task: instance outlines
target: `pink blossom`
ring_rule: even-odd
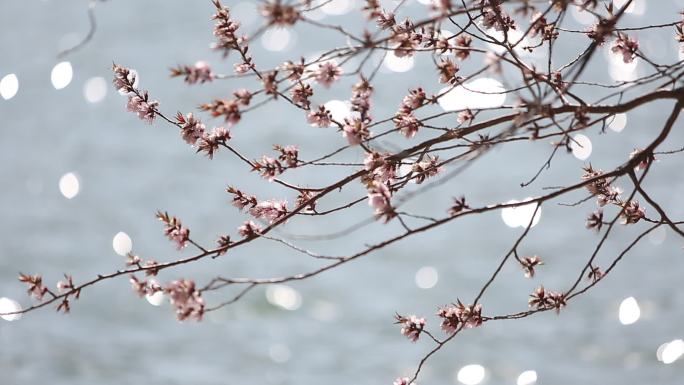
[[[148,94],[146,90],[142,95],[134,94],[136,95],[130,95],[128,100],[127,109],[132,112],[136,113],[140,119],[149,124],[152,124],[156,116],[157,112],[157,108],[159,105],[159,101],[149,101]]]
[[[531,256],[523,257],[520,262],[522,267],[525,272],[525,278],[533,278],[535,274],[535,267],[539,265],[544,265],[541,259],[537,255]]]
[[[597,196],[597,203],[602,207],[609,203],[618,203],[620,200],[620,194],[622,193],[622,189],[618,187],[608,186]]]
[[[303,210],[305,212],[314,212],[316,205],[316,200],[312,200],[316,194],[314,192],[307,190],[303,190],[299,195],[296,200],[295,204],[296,208],[306,204]]]
[[[424,105],[427,99],[426,93],[423,89],[419,87],[419,88],[409,90],[409,95],[405,96],[401,104],[408,109],[413,110],[418,108]]]
[[[332,61],[328,61],[320,65],[315,72],[315,80],[320,84],[327,88],[329,87],[341,77],[342,71],[341,67],[338,66],[336,62]]]
[[[213,0],[216,11],[212,18],[216,23],[214,27],[213,33],[217,40],[212,46],[212,49],[222,51],[224,57],[227,56],[230,51],[238,49],[241,39],[237,35],[237,31],[241,24],[232,20],[229,9],[227,7],[223,7],[218,0]]]
[[[547,295],[550,300],[551,307],[554,308],[557,314],[567,305],[566,301],[566,297],[564,293],[552,292],[551,292],[547,294]]]
[[[114,86],[121,95],[128,95],[133,93],[137,90],[138,80],[137,72],[135,70],[127,68],[113,64],[112,70],[113,70],[115,76],[113,80]]]
[[[65,280],[57,282],[57,288],[60,293],[62,293],[70,291],[74,289],[74,285],[72,276],[66,274],[65,275],[64,274]]]
[[[384,30],[392,28],[396,23],[395,16],[392,12],[383,11],[377,15],[377,24],[379,28]]]
[[[600,170],[594,170],[591,166],[583,167],[585,173],[581,178],[587,180],[591,178],[592,182],[586,185],[587,190],[592,194],[597,196],[597,202],[600,206],[604,206],[609,203],[620,203],[620,195],[623,191],[618,187],[613,187],[606,179],[601,177],[604,173]]]
[[[371,107],[371,102],[370,98],[373,92],[373,86],[369,82],[369,81],[362,77],[362,79],[352,87],[353,93],[350,101],[352,106],[352,111],[358,112],[364,121],[371,121],[371,118],[369,114],[369,111]]]
[[[181,76],[185,76],[184,81],[188,84],[192,85],[192,84],[209,82],[214,79],[214,75],[210,66],[207,62],[203,61],[197,61],[194,66],[180,66],[176,68],[171,69],[171,77]]]
[[[171,231],[168,235],[169,239],[176,243],[178,249],[181,249],[185,247],[187,242],[189,239],[189,229],[185,228],[180,228]]]
[[[488,1],[488,7],[483,8],[483,17],[482,21],[484,26],[487,28],[493,28],[497,31],[506,31],[516,28],[514,20],[507,14],[504,11],[500,1]]]
[[[376,211],[376,214],[381,213],[385,210],[390,206],[390,202],[391,194],[387,186],[383,183],[373,182],[368,189],[368,194],[369,206],[373,207]]]
[[[145,268],[145,275],[148,276],[155,276],[158,274],[159,270],[159,263],[153,260],[149,260],[147,261],[146,261],[143,267]]]
[[[639,43],[635,40],[624,34],[618,32],[618,37],[614,45],[611,50],[614,53],[622,55],[622,59],[624,63],[631,63],[635,58],[639,48]]]
[[[249,106],[250,102],[251,102],[252,94],[246,89],[240,89],[232,93],[235,97],[237,102],[241,105],[245,106]]]
[[[254,67],[253,63],[249,62],[249,63],[242,62],[240,63],[235,63],[234,66],[234,72],[239,75],[242,75],[247,73],[254,68]]]
[[[463,305],[459,300],[458,306],[462,322],[464,322],[466,328],[474,328],[482,325],[483,320],[481,314],[482,309],[482,305],[478,304],[473,306],[474,305]]]
[[[327,110],[324,106],[320,105],[317,110],[313,110],[308,113],[307,118],[308,123],[312,126],[322,128],[329,127],[332,122],[332,116],[329,110]]]
[[[255,196],[247,195],[240,190],[229,186],[226,190],[228,193],[233,194],[232,204],[236,207],[241,210],[248,206],[255,207],[258,203]]]
[[[467,122],[472,122],[473,118],[474,120],[474,115],[470,109],[465,109],[459,113],[457,117],[457,121],[459,124],[463,124]]]
[[[28,285],[28,294],[38,300],[42,300],[43,296],[50,291],[42,284],[42,275],[29,275],[21,273],[20,272],[19,281]]]
[[[144,297],[147,293],[147,282],[146,280],[140,281],[135,275],[131,275],[131,277],[129,281],[134,292],[140,297]]]
[[[266,20],[269,26],[270,25],[290,26],[295,24],[299,18],[299,12],[293,5],[284,3],[279,0],[269,0],[260,7],[261,14]]]
[[[636,201],[633,200],[628,202],[624,206],[623,211],[621,215],[623,224],[633,224],[637,222],[645,217],[645,209]]]
[[[442,320],[441,328],[448,334],[453,334],[462,326],[466,328],[472,328],[480,326],[483,321],[481,314],[482,306],[478,304],[474,306],[472,305],[465,305],[458,299],[457,303],[439,309],[437,314]]]
[[[260,161],[253,161],[253,170],[258,171],[263,178],[269,181],[275,180],[276,176],[282,173],[285,169],[278,160],[264,155]]]
[[[636,55],[636,49],[634,49],[634,45],[625,45],[617,44],[612,48],[612,52],[622,54],[622,59],[624,63],[631,63],[634,59]]]
[[[407,377],[403,377],[401,378],[397,378],[393,383],[393,385],[417,385],[416,383],[412,382],[409,381],[411,380]]]
[[[472,38],[465,34],[460,34],[455,40],[456,47],[454,48],[456,57],[461,60],[465,60],[469,57],[471,49],[470,48],[472,42]]]
[[[346,119],[342,129],[343,131],[343,135],[348,141],[350,145],[357,145],[366,140],[370,137],[370,133],[365,123],[361,119],[357,118],[350,119]]]
[[[277,71],[270,71],[261,77],[264,92],[268,95],[274,95],[275,98],[279,94],[278,90],[278,86]]]
[[[458,330],[461,323],[460,312],[456,306],[447,306],[439,309],[437,314],[442,320],[440,327],[445,333],[450,334],[454,334]]]
[[[395,126],[406,138],[410,138],[414,137],[419,130],[421,126],[421,122],[411,113],[406,113],[402,114],[400,113],[393,119]]]
[[[203,124],[191,113],[185,116],[179,113],[176,118],[176,119],[181,126],[181,136],[188,144],[193,145],[204,135],[205,129],[205,125]]]
[[[364,166],[367,171],[371,171],[372,179],[382,182],[386,182],[396,178],[396,163],[386,161],[386,155],[383,155],[377,152],[369,152],[364,159]]]
[[[140,266],[141,259],[139,256],[132,253],[128,253],[126,257],[126,266]]]
[[[211,133],[204,133],[197,143],[197,152],[203,152],[210,158],[208,159],[213,159],[214,154],[221,144],[225,144],[229,140],[231,139],[231,135],[229,130],[223,127],[215,127]]]
[[[252,221],[246,221],[238,228],[238,232],[241,236],[246,237],[251,237],[256,236],[260,234],[262,230],[261,227]]]
[[[280,154],[278,157],[279,161],[284,162],[288,167],[293,168],[298,166],[299,161],[298,157],[299,153],[297,146],[291,145],[286,146],[274,145],[274,150],[278,151]]]
[[[292,89],[290,93],[293,102],[297,105],[306,109],[310,108],[310,103],[309,98],[314,94],[313,90],[310,85],[302,83],[297,83]]]
[[[182,279],[170,283],[164,288],[164,292],[169,296],[171,304],[174,306],[178,320],[182,321],[189,318],[193,318],[198,321],[201,321],[205,310],[204,300],[201,295],[201,292],[196,289],[194,281],[190,280]]]
[[[595,212],[591,213],[588,217],[586,221],[586,228],[590,229],[595,228],[597,232],[600,231],[600,230],[603,225],[603,211],[600,209]]]
[[[302,57],[299,63],[295,63],[289,60],[282,64],[280,67],[281,70],[286,71],[290,73],[288,77],[289,80],[295,82],[301,79],[301,78],[304,73],[305,67],[305,61]]]
[[[394,45],[393,52],[396,57],[408,57],[413,56],[414,52],[423,39],[421,34],[415,32],[415,30],[413,22],[407,18],[404,22],[396,25],[394,32],[390,40]]]
[[[386,222],[393,218],[396,215],[391,205],[391,192],[384,182],[371,181],[367,188],[368,192],[368,203],[374,210],[374,214],[378,217],[384,217]]]
[[[428,155],[426,159],[420,162],[416,163],[412,165],[412,173],[415,173],[414,177],[417,184],[421,184],[427,179],[435,176],[442,172],[444,168],[439,165],[439,156],[434,156]]]
[[[543,286],[538,286],[535,290],[530,296],[528,303],[530,307],[533,307],[539,310],[548,309],[555,309],[557,313],[566,306],[566,301],[565,294],[556,292],[552,292],[546,291]]]
[[[437,64],[438,71],[440,75],[440,80],[439,78],[440,83],[453,83],[457,81],[456,74],[459,70],[459,66],[452,61],[453,60],[447,59],[441,59],[440,63]]]
[[[226,128],[221,126],[222,127],[214,127],[211,134],[215,139],[216,140],[220,142],[226,142],[232,138],[232,136],[230,130]]]
[[[230,236],[226,235],[222,235],[218,237],[217,242],[218,247],[222,249],[218,253],[218,255],[222,255],[226,253],[228,249],[228,248],[231,244],[231,241]]]
[[[197,61],[194,66],[191,70],[186,78],[186,82],[190,84],[194,84],[198,82],[202,83],[212,81],[214,76],[214,75],[210,66],[207,62],[203,61]]]
[[[176,244],[176,246],[179,250],[184,248],[189,240],[190,229],[183,227],[181,221],[174,216],[170,216],[168,213],[159,211],[157,214],[157,218],[165,224],[164,233],[170,240]]]
[[[288,214],[287,205],[287,201],[268,200],[260,202],[249,210],[250,214],[259,219],[263,219],[267,220],[271,224],[277,221]]]
[[[217,99],[212,102],[200,105],[200,110],[210,112],[213,117],[224,116],[225,121],[231,125],[238,123],[241,119],[241,113],[238,105],[238,101],[234,100],[227,100]]]
[[[366,154],[366,156],[364,159],[364,166],[367,171],[371,171],[376,168],[385,164],[385,160],[384,156],[377,152],[373,151]]]
[[[403,335],[407,337],[410,341],[415,342],[419,339],[420,333],[422,332],[426,322],[424,318],[420,318],[414,315],[410,315],[409,317],[404,317],[397,314],[396,317],[396,323],[400,324],[402,325],[401,332]]]

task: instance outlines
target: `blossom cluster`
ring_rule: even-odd
[[[417,162],[412,165],[411,171],[414,175],[415,181],[417,184],[421,184],[427,179],[435,176],[442,172],[444,169],[439,162],[439,156],[428,155],[423,161]]]
[[[232,19],[229,9],[226,7],[222,6],[219,0],[213,0],[216,11],[212,18],[216,22],[213,33],[217,40],[212,46],[213,50],[221,51],[225,57],[233,50],[240,49],[240,45],[245,39],[237,35],[237,32],[240,26],[240,23]]]
[[[258,203],[257,205],[249,209],[249,213],[256,218],[265,220],[271,224],[279,220],[284,217],[288,214],[287,203],[286,201],[271,200],[267,200]]]
[[[201,321],[205,311],[205,304],[200,291],[196,289],[195,282],[191,280],[181,279],[182,280],[173,281],[164,287],[163,291],[169,298],[170,302],[176,311],[177,318],[182,321],[189,318]]]
[[[539,310],[546,309],[554,309],[558,313],[563,308],[567,305],[566,299],[566,295],[563,293],[546,291],[543,286],[538,286],[530,296],[528,303],[530,307],[535,308]]]
[[[157,218],[165,224],[164,229],[164,233],[176,246],[179,250],[184,248],[190,239],[189,237],[190,233],[189,229],[183,226],[180,220],[174,216],[170,216],[168,213],[159,211],[157,214]]]
[[[597,197],[597,202],[600,208],[610,203],[621,207],[622,224],[633,224],[638,222],[645,217],[645,209],[635,200],[624,201],[621,197],[622,189],[612,186],[610,181],[602,177],[603,173],[601,170],[595,170],[590,166],[583,168],[584,172],[582,178],[586,180],[592,180],[586,186],[587,190],[593,195]],[[588,228],[595,228],[600,229],[603,222],[603,211],[597,211],[589,216],[586,224]]]
[[[245,194],[243,191],[233,187],[229,187],[225,190],[229,193],[233,195],[232,204],[240,210],[246,209],[254,218],[264,220],[272,224],[284,217],[288,214],[287,202],[283,200],[275,200],[275,199],[260,201],[259,202],[255,196]]]
[[[392,194],[390,189],[385,183],[375,180],[367,184],[367,191],[368,203],[374,210],[376,217],[382,217],[387,222],[396,216],[396,214],[392,206],[391,201]]]
[[[131,112],[135,113],[140,119],[149,124],[153,123],[158,113],[159,102],[155,100],[150,100],[149,96],[147,91],[141,91],[137,88],[138,80],[137,71],[113,64],[113,71],[115,76],[113,82],[114,86],[120,94],[128,96],[127,109]]]
[[[621,55],[622,59],[624,63],[631,63],[634,59],[638,53],[639,45],[636,40],[631,38],[625,34],[619,33],[618,32],[618,36],[613,47],[611,48],[612,52]]]
[[[535,276],[536,270],[535,271],[536,266],[543,265],[541,258],[536,255],[528,256],[524,257],[519,261],[524,271],[525,278],[532,278]]]
[[[19,280],[20,282],[25,283],[28,287],[28,295],[38,300],[42,300],[45,294],[48,293],[48,288],[44,287],[41,275],[29,275],[20,273]]]
[[[424,318],[420,318],[414,315],[406,317],[397,314],[395,317],[396,323],[402,325],[401,334],[407,337],[410,341],[415,342],[418,340],[422,331],[425,326],[426,322]]]
[[[470,328],[475,328],[483,324],[482,311],[482,307],[480,304],[472,305],[465,305],[459,300],[456,301],[458,303],[443,307],[438,310],[437,314],[442,320],[440,327],[445,333],[450,334],[456,333],[461,327]]]
[[[238,229],[238,232],[242,237],[249,238],[258,236],[262,232],[262,228],[253,221],[249,220],[244,222]]]
[[[417,385],[413,382],[410,382],[410,379],[407,377],[400,377],[402,378],[397,378],[393,383],[393,385]]]
[[[253,171],[257,171],[265,179],[271,181],[275,180],[276,176],[283,173],[285,170],[285,168],[279,160],[265,155],[259,160],[254,160],[252,167]]]
[[[179,66],[171,69],[171,77],[184,76],[184,81],[191,86],[193,84],[211,82],[216,77],[210,65],[204,61],[198,61],[192,66]]]

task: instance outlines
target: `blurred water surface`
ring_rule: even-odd
[[[124,260],[112,251],[112,237],[121,230],[130,235],[136,253],[164,262],[180,256],[163,237],[154,213],[160,208],[182,218],[198,241],[209,245],[219,233],[231,233],[246,217],[231,207],[223,188],[233,184],[261,197],[296,198],[289,193],[256,177],[227,152],[210,161],[185,146],[174,129],[160,122],[148,127],[124,110],[125,101],[109,85],[111,61],[138,69],[142,83],[168,114],[190,110],[211,98],[229,95],[240,83],[223,81],[191,88],[168,78],[168,67],[207,59],[221,72],[231,72],[232,64],[209,51],[212,7],[210,1],[114,0],[97,5],[98,29],[91,43],[68,57],[73,69],[73,81],[59,91],[49,81],[57,52],[78,40],[87,30],[86,1],[3,0],[0,4],[0,77],[15,72],[20,83],[16,97],[0,101],[0,295],[30,304],[16,277],[18,272],[41,273],[51,285],[66,271],[78,282],[120,268]],[[177,323],[169,306],[154,307],[134,296],[125,278],[105,282],[84,292],[67,317],[46,309],[26,315],[20,322],[0,322],[0,384],[52,384],[390,384],[395,377],[409,374],[431,345],[426,341],[409,344],[392,323],[393,312],[424,314],[436,329],[435,308],[459,298],[471,300],[521,230],[505,226],[499,212],[465,219],[392,246],[316,278],[291,285],[301,296],[301,306],[291,311],[270,305],[261,287],[236,304],[208,315],[205,323]],[[543,314],[520,321],[493,322],[462,334],[427,365],[419,384],[455,384],[458,368],[475,363],[486,367],[486,384],[512,384],[523,370],[536,370],[540,384],[682,384],[684,360],[666,366],[656,359],[656,349],[665,342],[684,337],[684,308],[682,242],[668,229],[637,246],[611,276],[560,314]],[[519,187],[547,158],[551,146],[518,144],[492,152],[447,185],[411,202],[408,208],[442,216],[452,197],[464,194],[476,205],[535,196],[545,186],[570,183],[581,176],[581,166],[589,162],[605,169],[621,163],[633,148],[645,146],[662,124],[669,102],[658,102],[630,113],[623,132],[588,130],[595,151],[585,163],[563,153],[536,184],[523,190]],[[542,255],[546,263],[534,280],[526,280],[517,266],[508,265],[483,300],[486,315],[525,310],[528,293],[541,283],[554,290],[568,287],[598,238],[583,228],[585,214],[594,209],[592,201],[578,210],[548,204],[522,250]],[[249,115],[234,129],[234,145],[255,159],[275,144],[300,144],[304,158],[312,158],[345,143],[341,135],[307,126],[301,112],[284,104],[270,106]],[[259,241],[215,261],[205,261],[161,274],[162,280],[190,277],[203,281],[217,274],[236,276],[272,276],[308,270],[320,265],[273,243]],[[288,33],[289,41],[256,41],[251,45],[262,66],[274,66],[289,58],[321,52],[328,35],[306,25]],[[383,69],[376,82],[376,118],[392,114],[407,89],[435,76],[426,57],[411,72],[395,74]],[[674,219],[684,217],[681,158],[663,157],[645,183]],[[346,239],[303,243],[307,247],[334,255],[348,254],[399,229],[395,225],[367,227]],[[371,213],[365,204],[326,220],[292,220],[285,231],[298,234],[319,234],[341,230]],[[644,13],[626,15],[627,24],[677,21],[682,1],[640,1]],[[678,61],[673,29],[643,36],[642,47],[660,62]],[[620,228],[598,259],[605,265],[637,234],[635,229]],[[293,172],[288,178],[315,186],[331,182],[348,170]],[[618,305],[629,295],[637,298],[642,316],[634,325],[622,326],[618,320]],[[69,201],[57,188],[61,177],[71,171],[80,179],[80,193]],[[413,282],[417,270],[431,265],[440,277],[433,288],[421,289]],[[243,2],[235,10],[249,31],[258,26],[253,2]],[[364,26],[357,16],[327,15],[325,20],[359,30]],[[684,123],[679,122],[663,149],[681,148],[684,138]],[[598,55],[589,79],[609,79],[604,55]],[[90,83],[89,99],[100,99],[96,76],[108,79],[104,100],[91,104],[83,94]],[[360,162],[363,153],[349,150],[345,159]],[[415,12],[424,12],[426,6],[414,0],[408,7]],[[406,147],[406,141],[394,137],[386,146]],[[336,99],[348,98],[349,88],[339,87]],[[208,299],[216,302],[231,295],[226,291]],[[364,193],[361,185],[355,185],[348,197]],[[285,46],[284,52],[270,53],[264,48]],[[572,18],[567,25],[585,28]]]

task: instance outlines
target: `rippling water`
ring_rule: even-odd
[[[179,257],[163,236],[153,214],[160,208],[183,218],[199,242],[210,243],[217,234],[233,231],[245,218],[229,205],[224,186],[236,185],[256,194],[294,200],[294,196],[251,175],[229,154],[220,154],[211,162],[186,147],[172,129],[162,124],[146,126],[124,110],[125,100],[108,87],[102,102],[101,90],[86,87],[110,78],[111,60],[138,69],[142,86],[161,101],[164,112],[188,111],[209,98],[223,96],[238,86],[224,81],[190,88],[168,77],[168,66],[207,59],[224,73],[232,68],[206,49],[211,40],[210,1],[115,0],[97,5],[98,31],[90,44],[67,58],[73,67],[73,80],[63,90],[54,90],[50,76],[59,49],[69,46],[87,31],[86,1],[1,1],[0,7],[0,77],[16,72],[20,85],[14,98],[0,101],[0,176],[3,200],[0,204],[0,295],[30,304],[16,278],[18,272],[40,272],[53,283],[66,271],[80,281],[121,267],[124,260],[112,251],[112,237],[122,230],[131,236],[136,253],[164,262]],[[204,323],[177,323],[169,306],[154,307],[134,296],[126,279],[108,281],[86,291],[67,317],[46,309],[26,315],[20,322],[0,322],[0,384],[350,384],[388,384],[400,374],[408,374],[431,346],[425,341],[410,345],[392,323],[393,312],[425,314],[435,326],[434,309],[457,298],[472,299],[520,231],[506,226],[497,212],[457,222],[390,247],[311,280],[290,285],[302,296],[285,310],[270,304],[262,288],[232,306],[211,314]],[[551,384],[682,384],[684,360],[666,366],[655,358],[660,344],[683,336],[682,244],[669,229],[637,246],[610,277],[558,315],[545,313],[525,320],[493,322],[462,334],[431,361],[419,380],[420,385],[456,383],[458,369],[471,363],[484,366],[487,384],[514,383],[521,371],[536,370],[540,383]],[[550,288],[565,288],[586,259],[597,237],[582,228],[590,203],[581,211],[548,204],[522,251],[540,254],[547,263],[534,280],[525,280],[517,266],[507,266],[483,300],[486,315],[524,310],[528,292],[541,283]],[[438,191],[429,192],[408,206],[440,216],[452,196],[465,194],[474,205],[539,195],[542,186],[569,183],[579,177],[583,162],[563,153],[535,187],[518,187],[547,158],[550,148],[517,144],[493,152]],[[312,158],[344,143],[340,136],[307,127],[300,113],[285,106],[269,106],[247,117],[235,129],[235,145],[254,158],[273,143],[300,143],[305,157]],[[293,273],[314,268],[320,264],[264,240],[217,260],[202,262],[162,274],[164,280],[186,276],[204,280],[216,274],[268,276]],[[589,131],[594,150],[588,161],[604,170],[623,161],[628,153],[651,139],[669,105],[665,101],[632,112],[622,133]],[[673,218],[683,218],[681,159],[673,157],[658,162],[647,184]],[[377,117],[392,114],[406,89],[419,83],[421,71],[433,71],[428,60],[416,61],[414,71],[403,74],[382,73],[377,80]],[[287,49],[282,53],[267,53],[258,41],[253,45],[264,66],[320,51],[322,37],[306,26],[288,35],[289,42],[264,40],[265,47]],[[340,256],[400,229],[375,225],[354,233],[349,239],[302,243],[307,247]],[[337,231],[370,214],[363,204],[349,213],[323,221],[292,220],[286,232],[311,235]],[[673,21],[682,1],[644,2],[644,15],[627,15],[628,23]],[[676,61],[677,48],[671,32],[645,36],[641,46],[662,62]],[[639,303],[642,317],[632,325],[622,326],[617,318],[620,301],[633,295]],[[608,262],[637,232],[625,227],[608,243],[599,259]],[[319,185],[334,180],[341,171],[291,173],[290,180]],[[79,180],[79,194],[66,200],[58,188],[61,176],[72,172]],[[415,284],[416,271],[429,265],[439,274],[434,288],[422,289]],[[665,146],[669,149],[682,147],[684,127],[680,121]],[[251,29],[249,3],[240,4],[242,22]],[[607,66],[598,64],[589,77],[608,79]],[[359,25],[347,16],[327,16],[329,21]],[[383,142],[389,148],[406,146],[403,140]],[[422,287],[435,271],[422,269]],[[345,154],[347,160],[360,161],[361,152]],[[218,302],[229,293],[209,298]]]

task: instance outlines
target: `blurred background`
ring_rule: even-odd
[[[259,197],[295,200],[293,194],[250,173],[229,153],[219,153],[212,162],[185,145],[174,128],[160,121],[149,127],[125,110],[125,99],[111,87],[111,61],[137,69],[141,84],[169,115],[193,111],[198,104],[229,95],[240,86],[256,87],[252,81],[225,80],[189,87],[168,76],[170,67],[206,59],[218,73],[231,73],[234,57],[225,61],[210,49],[213,8],[209,0],[112,0],[96,5],[97,29],[90,44],[60,60],[56,53],[79,42],[88,31],[87,1],[7,0],[0,1],[0,280],[0,296],[31,306],[17,273],[40,273],[51,287],[67,272],[78,283],[122,267],[125,259],[114,252],[113,241],[132,240],[133,250],[144,258],[169,262],[193,251],[178,253],[164,237],[154,212],[161,209],[181,218],[195,240],[210,246],[219,234],[232,234],[247,217],[231,206],[224,187],[231,184]],[[135,296],[124,276],[87,289],[66,316],[46,307],[11,323],[0,320],[0,384],[45,384],[390,384],[398,376],[410,374],[431,345],[426,339],[411,345],[392,323],[394,313],[425,315],[432,330],[437,331],[436,307],[456,300],[471,301],[522,229],[507,215],[497,212],[463,219],[397,244],[307,281],[255,290],[238,303],[207,315],[204,323],[177,322],[170,305],[155,306]],[[464,333],[433,358],[421,374],[418,384],[628,384],[681,384],[684,377],[684,307],[682,241],[662,227],[633,249],[609,277],[557,315],[550,312],[518,321],[492,322]],[[561,154],[533,186],[521,188],[547,158],[552,148],[546,142],[514,144],[493,150],[461,175],[407,203],[407,211],[442,216],[454,197],[464,194],[474,206],[538,195],[544,186],[565,185],[578,181],[583,164],[608,169],[623,162],[634,148],[646,146],[661,126],[672,103],[665,100],[617,117],[605,132],[593,127],[582,138],[593,150]],[[482,300],[485,315],[516,312],[527,308],[527,296],[539,283],[554,291],[570,287],[599,237],[583,227],[585,216],[596,208],[593,201],[572,209],[555,204],[584,197],[579,193],[543,206],[541,216],[520,251],[540,255],[546,263],[534,279],[525,279],[520,268],[510,263]],[[252,159],[271,152],[271,144],[299,144],[302,159],[312,159],[346,143],[339,133],[309,127],[302,112],[279,102],[246,115],[233,130],[233,144]],[[321,263],[261,239],[216,260],[200,262],[160,273],[159,281],[190,277],[203,282],[216,275],[270,277],[315,269]],[[251,50],[261,69],[348,43],[334,33],[300,24],[293,29],[273,29],[251,42]],[[421,85],[434,94],[439,88],[429,56],[404,61],[389,57],[382,64],[373,99],[376,119],[392,115],[409,87]],[[681,155],[665,156],[652,168],[645,186],[675,219],[684,219]],[[296,242],[319,253],[347,255],[401,230],[397,225],[372,224],[340,239]],[[371,209],[364,203],[335,217],[294,219],[277,235],[322,235],[341,231],[371,216]],[[684,1],[637,1],[624,18],[625,26],[677,21]],[[595,57],[585,79],[609,83],[650,73],[642,63],[626,66],[610,58],[608,45]],[[358,12],[362,1],[335,0],[309,16],[359,32],[367,25]],[[637,34],[643,50],[659,63],[680,61],[673,28]],[[287,172],[283,178],[312,186],[330,184],[350,169],[321,168]],[[604,267],[643,229],[642,225],[619,228],[598,257]],[[258,1],[225,1],[246,31],[254,31],[263,23],[257,12]],[[354,79],[346,79],[330,91],[316,94],[316,103],[348,99]],[[671,151],[684,145],[684,124],[680,121],[662,149]],[[322,204],[327,207],[365,193],[358,183]],[[593,21],[584,14],[573,12],[565,20],[567,28],[586,29]],[[405,13],[420,19],[428,13],[427,1],[408,0]],[[411,142],[397,136],[382,143],[389,149],[407,147]],[[359,162],[364,155],[356,148],[342,153],[340,160]],[[559,61],[577,54],[577,45],[558,49]],[[231,291],[210,294],[210,304],[232,297]],[[464,74],[483,63],[479,55],[463,66]]]

